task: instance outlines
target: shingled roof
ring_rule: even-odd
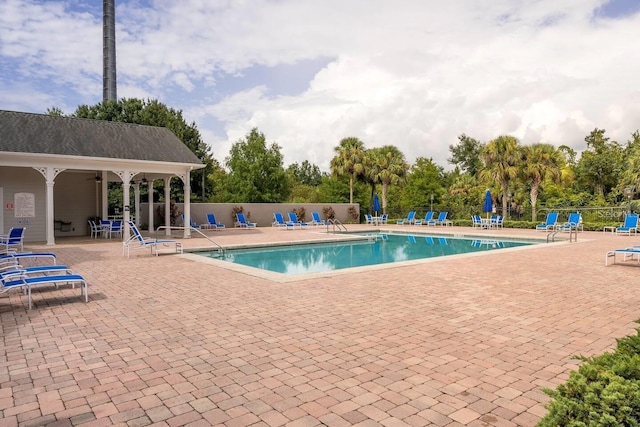
[[[11,152],[105,158],[165,162],[202,165],[201,161],[173,132],[166,128],[99,120],[73,118],[48,115],[0,110],[0,151]]]

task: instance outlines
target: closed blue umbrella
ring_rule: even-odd
[[[492,212],[493,208],[493,204],[490,190],[487,190],[485,196],[483,211],[487,213],[487,219],[489,216],[489,212]]]
[[[378,195],[377,194],[374,194],[373,203],[373,211],[375,212],[375,216],[378,216],[378,211],[380,211],[380,204]]]

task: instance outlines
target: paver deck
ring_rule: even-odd
[[[631,265],[604,266],[605,251],[640,242],[637,238],[585,231],[576,243],[543,245],[525,250],[502,250],[475,255],[433,259],[409,265],[280,282],[203,263],[178,255],[151,256],[145,251],[133,251],[130,259],[123,258],[119,241],[70,239],[52,247],[28,245],[27,250],[54,250],[62,262],[89,279],[89,304],[80,299],[78,290],[64,287],[33,292],[34,308],[28,312],[26,297],[17,292],[0,296],[0,426],[184,426],[479,426],[533,426],[545,413],[543,387],[556,387],[577,365],[574,355],[595,355],[614,347],[616,338],[634,333],[640,302],[639,266]],[[319,229],[292,231],[262,227],[254,230],[229,229],[210,233],[218,243],[227,245],[327,238]],[[477,230],[452,226],[437,232],[542,237],[546,234],[529,230]],[[184,248],[208,246],[203,238],[184,239]],[[391,225],[386,228],[407,231],[413,227]]]

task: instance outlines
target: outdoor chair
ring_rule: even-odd
[[[557,226],[557,229],[564,232],[570,232],[575,230],[577,232],[579,227],[581,224],[581,214],[578,212],[570,214],[568,220],[564,223]]]
[[[283,227],[288,230],[289,229],[293,229],[294,225],[291,221],[285,221],[283,215],[279,212],[275,212],[274,215],[274,221],[272,225],[272,226]]]
[[[549,212],[546,219],[545,223],[543,223],[536,225],[536,231],[546,231],[553,230],[555,229],[557,224],[558,212]]]
[[[289,218],[289,222],[302,228],[307,227],[308,227],[309,224],[307,222],[301,221],[298,218],[296,213],[294,212],[289,212],[288,214]]]
[[[221,223],[218,223],[216,220],[215,214],[211,213],[207,213],[207,223],[203,224],[200,225],[200,228],[205,229],[212,229],[217,230],[226,228],[225,227],[225,225]]]
[[[10,229],[9,233],[0,235],[0,245],[3,253],[7,253],[12,250],[17,250],[24,251],[23,239],[24,240],[25,227],[16,227]]]
[[[443,211],[445,212],[440,212],[438,217],[437,219],[433,219],[426,224],[435,226],[439,225],[444,226],[452,225],[452,221],[448,220],[447,219],[448,211]]]
[[[237,214],[236,212],[237,227],[246,228],[253,228],[257,227],[257,223],[249,222],[247,220],[243,212],[238,212]]]
[[[312,212],[312,220],[311,225],[327,225],[330,223],[329,222],[322,220],[319,213],[317,212]]]
[[[407,218],[397,220],[397,224],[404,225],[409,224],[407,225],[412,225],[415,221],[415,211],[410,211],[407,216]]]
[[[428,225],[429,222],[433,220],[434,213],[433,211],[429,211],[427,212],[426,213],[424,219],[418,219],[414,221],[415,225]]]
[[[133,235],[127,240],[123,242],[123,257],[126,251],[128,259],[130,256],[130,251],[132,250],[150,248],[152,254],[159,255],[158,245],[164,246],[175,245],[175,253],[183,253],[183,250],[181,242],[168,239],[162,239],[144,238],[141,234],[136,225],[132,221],[128,221],[128,224]]]
[[[637,233],[639,216],[633,213],[630,213],[626,215],[624,224],[621,226],[616,228],[616,234],[625,234],[629,235]]]

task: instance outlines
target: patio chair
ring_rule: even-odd
[[[56,265],[56,254],[47,252],[43,252],[35,253],[31,252],[21,253],[15,251],[0,255],[0,262],[6,260],[20,260],[25,259],[36,260],[44,258],[52,260],[52,264]]]
[[[388,222],[388,215],[385,213],[380,216],[380,221],[379,219],[380,224],[387,224]]]
[[[10,229],[9,233],[0,235],[0,247],[2,247],[3,252],[6,253],[12,250],[17,250],[24,251],[23,239],[24,240],[25,227],[16,227]]]
[[[191,217],[190,220],[190,227],[195,229],[199,229],[201,227],[193,221],[193,217]],[[184,214],[181,215],[182,219],[183,227],[186,227],[185,219]]]
[[[579,226],[581,223],[581,214],[578,212],[570,214],[568,220],[564,223],[557,226],[557,229],[564,232],[578,231]]]
[[[128,224],[133,235],[127,240],[123,242],[123,257],[126,251],[128,259],[130,256],[130,251],[132,250],[150,248],[152,254],[159,255],[158,245],[164,246],[175,245],[175,253],[183,253],[183,250],[181,242],[168,239],[162,239],[144,238],[136,226],[132,221],[128,221]]]
[[[397,220],[397,224],[404,225],[409,224],[407,225],[412,225],[415,221],[415,211],[410,211],[407,216],[407,218]]]
[[[639,216],[635,214],[630,213],[626,215],[624,224],[621,226],[616,228],[616,234],[625,234],[629,235],[637,233]]]
[[[294,225],[291,221],[285,221],[283,215],[279,212],[275,212],[274,215],[274,221],[271,226],[284,227],[288,230],[289,229],[293,229]]]
[[[122,223],[121,221],[111,221],[110,227],[109,230],[109,238],[116,237],[122,238],[123,234],[123,230]]]
[[[317,212],[312,212],[312,220],[311,225],[327,225],[330,224],[326,221],[322,220],[319,213]]]
[[[88,220],[88,223],[90,227],[90,238],[97,238],[101,236],[102,232],[102,228],[98,226],[96,222],[92,220]]]
[[[224,229],[225,225],[221,223],[218,223],[216,220],[215,214],[211,213],[209,213],[205,216],[207,216],[207,223],[203,224],[200,225],[200,228],[205,229],[212,229],[217,230]]]
[[[617,263],[616,262],[616,255],[623,255],[623,261],[633,260],[632,259],[637,256],[638,258],[638,263],[640,263],[640,246],[631,246],[633,247],[622,248],[613,250],[606,253],[605,258],[605,266],[608,266],[609,258],[613,258],[613,264]]]
[[[500,215],[493,215],[490,220],[490,226],[496,228],[503,228],[503,226],[504,216]]]
[[[546,219],[545,223],[543,223],[536,225],[536,231],[546,231],[553,230],[556,228],[557,224],[558,212],[549,212]]]
[[[428,226],[432,226],[431,225],[435,226],[439,225],[444,226],[450,225],[453,223],[447,219],[448,212],[446,211],[442,211],[444,212],[440,212],[437,219],[433,219],[427,223]]]
[[[24,269],[17,268],[7,272],[0,278],[0,294],[15,289],[25,289],[28,296],[28,308],[32,309],[32,303],[31,290],[33,286],[55,284],[56,286],[62,283],[79,283],[81,295],[85,296],[85,302],[88,302],[88,285],[85,279],[80,275],[76,274],[72,274],[32,276]]]
[[[249,222],[247,220],[243,212],[237,212],[236,215],[237,223],[237,227],[246,228],[253,228],[257,227],[257,223]]]
[[[302,221],[299,220],[296,213],[294,212],[289,212],[288,214],[289,218],[289,222],[302,228],[307,227],[308,227],[309,223]]]
[[[373,223],[373,218],[371,214],[365,214],[365,224],[370,225],[374,224]]]
[[[432,221],[433,219],[434,213],[433,211],[430,211],[426,212],[424,219],[417,219],[414,221],[415,225],[428,225],[429,221]]]

